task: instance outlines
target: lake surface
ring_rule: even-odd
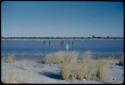
[[[88,50],[92,52],[93,56],[121,56],[125,53],[123,52],[124,46],[123,39],[113,40],[114,39],[108,40],[104,40],[90,39],[68,40],[69,39],[64,40],[58,39],[60,40],[46,40],[40,39],[42,40],[2,40],[2,56],[14,55],[17,56],[44,56],[50,53],[52,53],[60,51],[66,51],[65,47],[67,43],[69,47],[69,51],[73,51],[77,52],[81,54]]]

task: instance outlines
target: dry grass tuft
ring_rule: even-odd
[[[109,59],[109,63],[107,64],[111,65],[115,65],[115,59]]]
[[[17,77],[14,71],[11,72],[11,73],[7,75],[6,80],[5,78],[4,83],[10,84],[15,83],[17,83],[17,79],[16,81]]]
[[[69,69],[70,65],[68,64],[64,64],[62,67],[61,71],[62,77],[63,79],[68,80],[69,78],[69,74],[70,76],[71,72]]]
[[[92,60],[92,55],[91,51],[86,51],[86,53],[85,51],[80,59],[81,64],[82,63],[86,63]]]
[[[47,64],[54,64],[65,63],[69,62],[67,63],[72,63],[77,62],[77,57],[74,55],[70,53],[66,53],[62,54],[56,54],[48,56],[46,56],[43,60],[44,63]]]
[[[106,64],[105,63],[101,63],[99,66],[98,71],[98,75],[99,79],[104,80],[105,78],[106,66]]]
[[[107,68],[105,63],[100,63],[99,60],[91,60],[93,61],[89,61],[89,63],[78,63],[68,64],[68,63],[63,65],[61,69],[61,74],[63,79],[66,80],[73,80],[77,79],[80,80],[84,79],[89,80],[94,80],[99,79],[103,80],[105,77],[105,73]]]
[[[120,59],[120,63],[119,61],[120,65],[122,65],[123,67],[124,63],[124,57],[123,55]]]
[[[97,74],[96,75],[97,71],[94,67],[92,68],[91,69],[91,65],[88,64],[84,65],[86,64],[77,63],[75,64],[67,64],[69,65],[65,64],[62,68],[61,71],[62,78],[66,80],[72,80],[76,79],[81,80],[82,79],[93,80],[97,78],[96,76]]]
[[[13,55],[11,55],[7,57],[6,62],[8,63],[12,63],[14,61],[14,57],[16,56]]]

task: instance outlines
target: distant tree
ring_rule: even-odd
[[[92,37],[87,37],[90,38]]]
[[[101,37],[96,37],[99,39],[101,39]]]
[[[95,35],[92,35],[92,38],[96,38]]]
[[[105,37],[109,39],[110,37],[109,36]]]

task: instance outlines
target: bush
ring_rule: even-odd
[[[63,65],[61,70],[62,78],[66,80],[70,79],[69,78],[70,73],[71,75],[71,71],[69,69],[69,64],[64,64],[66,65]]]
[[[17,83],[17,79],[16,81],[17,77],[14,71],[10,72],[12,73],[9,73],[3,82],[8,84]]]
[[[119,64],[123,66],[124,64],[124,58],[123,55],[120,59],[120,60]]]
[[[99,66],[98,71],[98,75],[99,79],[104,80],[105,78],[106,66],[106,64],[105,63],[101,63]]]
[[[77,57],[79,57],[68,52],[60,54],[61,53],[57,53],[53,55],[50,55],[44,58],[44,63],[48,64],[52,64],[63,63],[63,65],[61,69],[61,75],[64,80],[73,80],[77,79],[80,80],[84,79],[89,80],[94,80],[99,79],[103,80],[105,78],[105,74],[106,70],[108,64],[112,64],[114,61],[111,60],[113,59],[107,59],[109,60],[105,59],[92,59],[92,56],[90,51],[88,51],[84,53],[82,59],[81,57],[80,62],[77,62]]]
[[[16,56],[13,55],[11,55],[7,57],[6,62],[8,63],[12,63],[14,61],[14,57]]]
[[[82,63],[86,63],[89,62],[92,58],[92,56],[91,51],[86,51],[86,53],[85,51],[80,59],[81,64]]]
[[[65,63],[69,62],[70,63],[77,62],[77,56],[74,55],[70,53],[63,53],[59,54],[61,53],[57,53],[52,55],[46,56],[43,60],[43,62],[46,64],[52,64]]]
[[[92,61],[88,63],[78,63],[68,64],[64,64],[61,69],[61,74],[63,79],[66,80],[72,80],[76,79],[80,80],[84,79],[89,80],[94,80],[99,79],[103,80],[104,79],[105,71],[106,71],[106,67],[105,63],[100,63],[96,61]]]

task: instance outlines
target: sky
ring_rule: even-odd
[[[39,1],[35,2],[31,1],[6,1],[2,2],[1,25],[2,36],[9,37],[34,37],[32,36],[39,37],[82,37],[80,36],[86,37],[94,35],[97,36],[118,36],[123,37],[124,21],[124,4],[121,2],[96,2],[74,1],[70,2],[66,1],[57,1],[59,2],[53,1]]]

